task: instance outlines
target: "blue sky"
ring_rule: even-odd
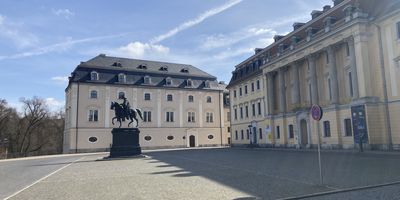
[[[91,0],[80,1],[76,0],[65,1],[39,0],[0,0],[0,98],[6,99],[11,106],[19,107],[19,97],[31,98],[35,95],[45,99],[54,111],[64,105],[64,91],[67,85],[67,77],[81,61],[86,61],[101,53],[113,56],[155,60],[191,64],[217,77],[221,81],[228,82],[235,65],[252,55],[254,48],[269,46],[275,34],[285,34],[291,31],[293,22],[308,22],[312,10],[321,10],[324,5],[332,5],[332,0],[167,0],[123,0],[119,1]]]

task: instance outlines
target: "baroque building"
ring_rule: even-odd
[[[223,83],[219,83],[215,77],[190,65],[142,60],[112,57],[102,54],[86,62],[81,62],[72,73],[66,91],[66,116],[64,136],[64,153],[103,151],[108,151],[112,142],[111,129],[119,125],[115,119],[116,125],[112,125],[112,119],[115,111],[109,109],[112,102],[122,103],[123,96],[127,98],[132,108],[141,108],[144,120],[139,120],[140,134],[140,144],[143,149],[156,148],[194,147],[227,145],[230,136],[228,119],[229,107],[229,95]],[[123,127],[127,127],[128,122],[124,121]],[[131,126],[136,126],[135,121]]]
[[[265,48],[256,48],[255,54],[236,66],[228,87],[231,98],[231,130],[233,146],[253,144],[260,146],[310,148],[318,144],[318,136],[323,148],[355,148],[362,141],[367,149],[400,149],[400,79],[400,2],[395,0],[333,0],[334,6],[327,5],[321,10],[312,11],[311,20],[305,23],[294,22],[292,31],[286,35],[276,35],[272,44]],[[310,115],[310,107],[315,104],[320,105],[323,109],[323,117],[319,123],[313,120]]]

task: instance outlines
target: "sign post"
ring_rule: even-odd
[[[322,167],[321,160],[320,143],[321,143],[320,138],[320,120],[321,120],[323,115],[323,111],[321,107],[318,105],[313,105],[310,112],[311,112],[312,118],[317,121],[317,126],[318,144],[318,158],[319,166],[320,182],[322,186],[323,184],[323,180]]]

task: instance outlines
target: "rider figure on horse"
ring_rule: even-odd
[[[123,107],[123,111],[126,119],[128,120],[129,118],[129,112],[131,108],[130,109],[130,105],[129,102],[128,102],[126,97],[123,97],[123,103],[120,105]]]

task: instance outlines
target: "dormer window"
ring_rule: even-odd
[[[91,77],[90,75],[91,79],[89,80],[96,81],[98,80],[98,73],[94,71],[93,71],[90,73]]]
[[[184,68],[182,68],[181,71],[183,73],[189,73],[189,69],[186,67]]]
[[[329,32],[331,29],[332,25],[336,22],[336,18],[330,16],[326,18],[325,18],[323,22],[324,22],[325,30],[325,32]]]
[[[150,76],[145,76],[144,79],[144,84],[151,84],[151,80]]]
[[[204,82],[205,84],[205,88],[210,88],[210,80],[209,82],[208,80]]]
[[[187,79],[189,80],[186,80],[186,86],[188,87],[192,87],[193,85],[193,83],[191,79]]]
[[[145,69],[143,70],[147,69],[147,65],[145,64],[141,64],[136,68],[141,69]]]
[[[171,86],[172,84],[172,78],[168,77],[165,79],[165,85],[167,86]]]
[[[307,28],[306,32],[307,38],[306,39],[307,41],[311,41],[312,38],[317,31],[318,30],[311,27],[310,27],[308,28]]]
[[[122,67],[122,64],[119,62],[114,62],[112,65],[112,66],[117,67]]]
[[[126,81],[126,75],[122,73],[121,72],[118,76],[118,82],[123,83],[127,82]]]
[[[168,66],[163,66],[158,69],[161,71],[168,71]]]

